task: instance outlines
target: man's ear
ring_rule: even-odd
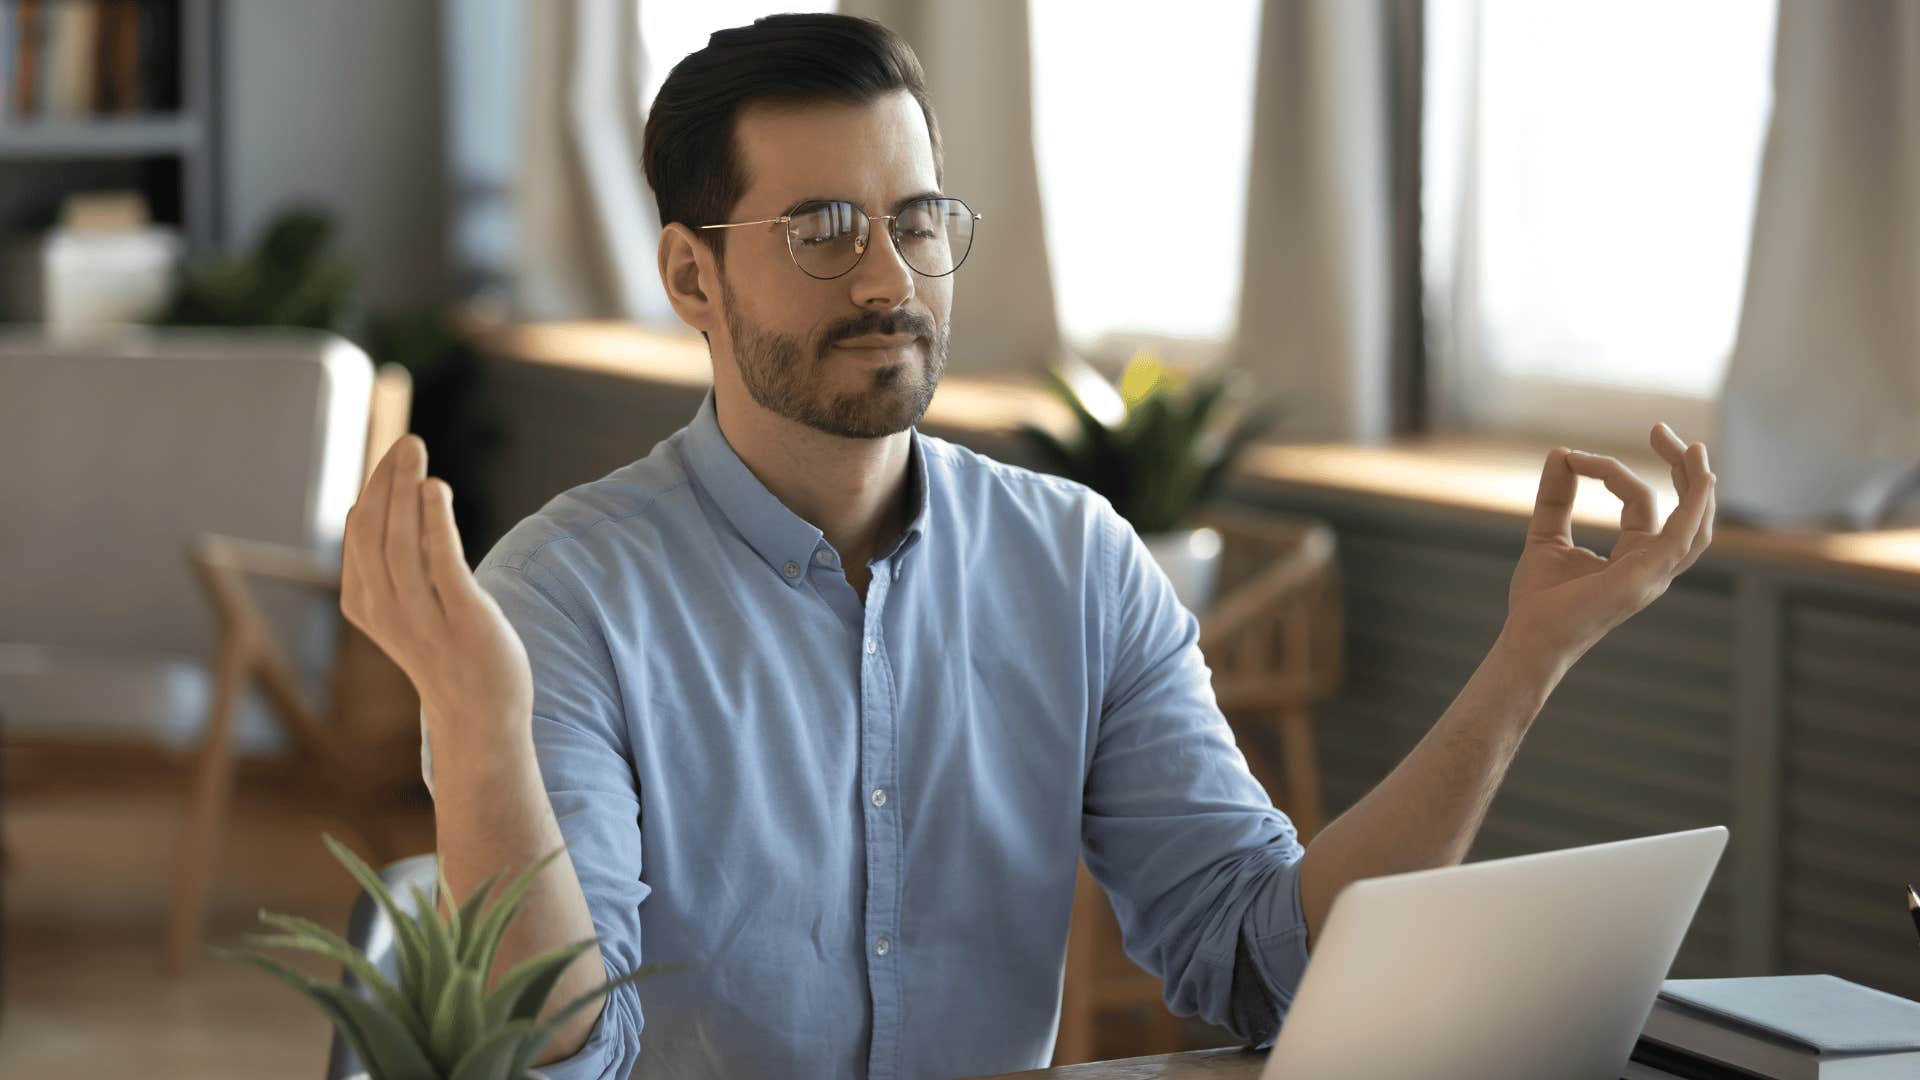
[[[723,316],[719,300],[718,268],[710,248],[686,226],[676,222],[662,228],[658,249],[659,271],[669,302],[680,319],[689,326],[704,333],[716,328]]]

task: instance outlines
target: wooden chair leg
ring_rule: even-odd
[[[198,755],[190,804],[184,821],[166,939],[165,966],[170,975],[185,973],[202,940],[207,899],[231,789],[234,767],[231,742],[232,718],[248,674],[250,652],[244,638],[236,635],[223,642],[216,660],[212,704]]]
[[[1283,710],[1280,717],[1280,729],[1286,778],[1285,784],[1289,799],[1289,815],[1295,824],[1300,842],[1305,845],[1323,827],[1325,814],[1322,798],[1315,745],[1309,711],[1303,708]]]
[[[1078,1064],[1094,1060],[1093,980],[1098,904],[1103,901],[1100,890],[1082,863],[1077,870],[1076,893],[1071,916],[1063,991],[1062,1014],[1052,1062],[1056,1065]]]

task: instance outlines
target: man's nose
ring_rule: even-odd
[[[914,296],[915,286],[913,271],[906,264],[894,240],[891,218],[874,220],[871,224],[867,241],[850,282],[851,298],[858,306],[892,308],[902,305]]]

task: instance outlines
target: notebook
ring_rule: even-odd
[[[1874,1080],[1920,1076],[1920,1004],[1830,975],[1789,976],[1665,981],[1643,1032],[1646,1038],[1777,1080]]]

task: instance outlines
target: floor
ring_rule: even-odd
[[[0,1076],[61,1078],[137,1075],[153,1080],[323,1076],[331,1029],[309,1001],[255,969],[207,956],[178,979],[162,972],[161,943],[180,813],[187,789],[184,769],[157,757],[85,763],[15,750],[1,752],[0,834],[5,838],[5,935],[0,967]],[[209,944],[240,945],[261,907],[307,916],[341,930],[357,888],[319,842],[323,830],[358,846],[343,825],[287,799],[288,775],[262,769],[240,777],[208,926]],[[429,850],[433,843],[430,810],[400,814],[410,849]],[[338,976],[325,962],[302,965],[317,975]]]

